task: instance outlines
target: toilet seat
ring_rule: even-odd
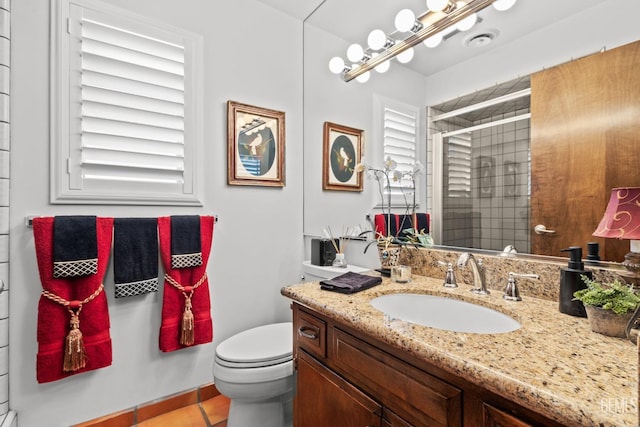
[[[243,331],[225,340],[219,344],[216,350],[216,357],[221,365],[238,368],[260,367],[283,363],[292,359],[292,322],[283,323],[271,324],[257,327]]]
[[[292,322],[285,322],[257,327],[239,333],[227,339],[218,345],[215,356],[214,377],[224,381],[243,383],[266,381],[285,377],[291,375],[293,371],[292,352],[293,348],[292,329]]]

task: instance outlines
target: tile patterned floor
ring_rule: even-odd
[[[228,398],[220,394],[213,385],[208,385],[187,392],[178,394],[162,400],[140,405],[138,407],[123,411],[73,426],[75,427],[205,427],[226,427],[230,403]]]
[[[224,396],[220,395],[199,403],[189,405],[163,414],[137,424],[138,427],[227,427],[227,417],[229,405],[229,400]]]

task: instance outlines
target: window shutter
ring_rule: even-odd
[[[85,201],[83,196],[100,201],[124,201],[129,203],[200,204],[195,195],[195,150],[200,138],[197,128],[201,122],[194,116],[200,112],[193,90],[197,83],[192,80],[199,74],[194,71],[194,46],[198,43],[183,34],[93,7],[86,7],[82,1],[61,0],[69,3],[69,36],[68,46],[69,76],[69,144],[67,155],[68,190],[65,194]]]
[[[447,168],[448,190],[448,197],[460,198],[471,196],[471,141],[470,134],[462,134],[448,137],[446,148]]]
[[[412,171],[416,163],[417,157],[416,153],[417,145],[418,112],[407,109],[391,108],[387,105],[384,109],[383,140],[384,147],[382,152],[385,160],[388,156],[397,163],[397,170],[401,172],[408,172]],[[391,182],[390,188],[385,188],[385,194],[391,191],[393,205],[399,204],[405,206],[405,201],[403,195],[403,189],[405,195],[412,194],[414,190],[412,180],[405,177],[399,182]]]

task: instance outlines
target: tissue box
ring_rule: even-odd
[[[321,266],[331,266],[335,258],[336,252],[335,248],[330,239],[315,239],[315,238],[311,240],[311,264]],[[339,242],[336,238],[334,241],[339,248]]]

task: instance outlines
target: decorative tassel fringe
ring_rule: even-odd
[[[180,344],[187,346],[193,345],[195,340],[194,327],[194,317],[191,308],[192,308],[191,301],[191,297],[186,297],[185,303],[185,307],[183,315],[182,323],[182,327],[180,340]]]
[[[87,358],[82,333],[79,328],[79,320],[78,313],[71,312],[70,329],[65,342],[65,350],[63,368],[64,372],[71,372],[85,367]]]

